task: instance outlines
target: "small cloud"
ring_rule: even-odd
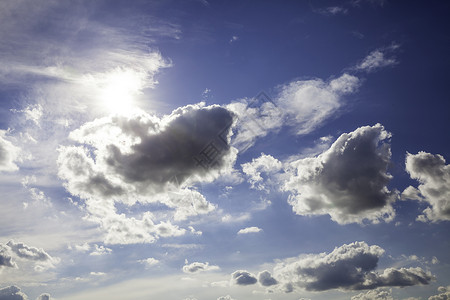
[[[237,270],[231,274],[231,281],[233,284],[240,285],[252,285],[256,283],[257,281],[257,279],[254,274],[247,272],[249,271],[243,270]]]
[[[395,44],[390,45],[392,46],[377,49],[369,53],[354,69],[364,71],[369,73],[377,70],[382,68],[398,64],[397,60],[393,54],[393,52],[399,48],[399,45]]]
[[[97,256],[109,254],[112,252],[112,249],[105,247],[101,245],[94,244],[94,246],[95,250],[90,253],[89,255],[93,256]]]
[[[139,262],[146,265],[146,267],[150,267],[154,266],[159,263],[159,260],[158,260],[154,258],[151,257],[146,259],[140,260],[139,261]]]
[[[256,227],[252,226],[254,227],[249,227],[242,229],[239,230],[237,234],[242,234],[257,233],[262,231],[262,229],[258,227]]]
[[[218,266],[214,265],[209,265],[209,263],[208,262],[204,263],[198,262],[194,262],[190,264],[186,264],[182,269],[184,273],[190,273],[190,274],[208,271],[213,271],[221,269]]]
[[[239,40],[239,37],[237,36],[232,36],[230,40],[229,41],[230,44],[235,42]]]

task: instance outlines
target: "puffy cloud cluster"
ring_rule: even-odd
[[[272,275],[269,271],[265,270],[259,273],[258,274],[258,282],[263,286],[270,286],[278,284],[278,282]]]
[[[366,292],[361,293],[351,297],[351,300],[394,300],[392,296],[392,294],[391,290],[383,289],[377,289],[375,290],[370,290]]]
[[[186,231],[165,221],[155,226],[150,212],[146,212],[139,218],[131,218],[117,212],[114,203],[118,202],[133,206],[137,201],[144,204],[153,203],[162,203],[174,210],[174,220],[183,220],[190,216],[205,214],[213,210],[215,206],[208,202],[201,193],[189,186],[194,183],[215,180],[219,175],[232,173],[237,150],[229,145],[234,117],[233,113],[219,106],[205,106],[201,103],[178,108],[169,115],[159,118],[142,112],[128,116],[113,116],[100,119],[87,123],[70,134],[70,138],[85,146],[71,146],[61,147],[58,160],[59,176],[65,180],[65,186],[70,193],[86,200],[86,206],[90,219],[100,224],[107,231],[105,243],[146,243],[155,241],[159,236],[174,236],[182,234]]]
[[[251,273],[245,270],[237,270],[231,274],[231,283],[237,285],[251,285],[256,283],[257,281],[257,279],[254,274]]]
[[[18,256],[22,258],[23,258],[36,261],[48,261],[52,259],[50,255],[43,250],[35,247],[28,246],[23,243],[16,243],[13,241],[9,241],[7,244],[14,253]]]
[[[396,198],[396,194],[388,190],[387,185],[392,176],[386,172],[390,163],[391,154],[389,140],[391,134],[385,130],[381,124],[361,127],[352,132],[343,134],[332,144],[330,148],[316,157],[303,158],[292,162],[287,168],[288,178],[284,184],[283,189],[291,193],[288,200],[296,214],[303,215],[320,215],[329,214],[333,220],[340,224],[345,224],[354,222],[361,223],[366,220],[376,223],[381,220],[390,221],[394,218],[395,214],[392,204]]]
[[[445,287],[441,286],[438,289],[439,294],[435,295],[429,297],[428,300],[449,300],[450,298],[450,286]]]
[[[10,248],[4,245],[0,244],[0,269],[3,267],[7,267],[16,268],[17,266],[15,262],[13,260],[10,253]]]
[[[13,171],[18,170],[18,167],[15,162],[17,161],[19,155],[20,149],[12,144],[9,140],[6,139],[5,134],[6,136],[6,131],[2,130],[0,130],[0,172],[5,171]]]
[[[355,242],[350,244],[345,244],[336,248],[330,253],[302,255],[296,258],[287,259],[277,264],[274,268],[274,276],[279,282],[312,291],[323,291],[333,289],[355,290],[368,289],[374,289],[381,287],[395,286],[400,287],[416,285],[424,285],[435,279],[432,274],[419,268],[402,268],[398,269],[390,268],[385,269],[382,273],[375,272],[380,256],[384,253],[383,249],[376,245],[370,246],[363,242]]]
[[[4,288],[0,288],[0,300],[27,300],[29,299],[27,295],[21,291],[19,287],[12,285],[14,286],[9,286]],[[37,297],[36,300],[50,300],[51,298],[50,294],[44,293]]]
[[[357,77],[345,73],[339,77],[328,81],[320,79],[302,80],[294,81],[278,87],[279,91],[272,101],[264,92],[251,99],[244,99],[239,102],[234,102],[226,106],[238,115],[237,130],[237,134],[232,144],[243,151],[253,145],[257,139],[265,136],[271,132],[276,132],[286,125],[293,127],[298,134],[306,134],[321,126],[323,123],[341,108],[343,101],[342,96],[349,94],[354,93],[360,85],[360,81]]]
[[[214,265],[209,265],[209,263],[208,262],[204,263],[198,262],[194,262],[190,264],[186,264],[182,269],[184,273],[197,273],[207,271],[212,271],[221,269],[218,266]]]
[[[429,205],[418,218],[421,221],[433,221],[450,220],[450,165],[446,163],[444,157],[438,154],[434,155],[426,152],[420,152],[416,154],[407,153],[406,158],[406,171],[410,174],[411,178],[419,181],[420,185],[416,188],[409,186],[402,194],[402,199],[413,199],[428,202]]]
[[[267,190],[266,185],[262,176],[261,177],[262,173],[267,174],[268,178],[267,180],[270,180],[270,176],[281,170],[283,165],[279,160],[270,155],[266,155],[261,152],[261,156],[255,159],[252,159],[252,161],[241,165],[243,173],[248,176],[248,180],[252,188],[259,190]]]

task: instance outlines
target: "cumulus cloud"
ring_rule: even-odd
[[[252,159],[252,161],[241,165],[243,173],[248,176],[248,180],[251,186],[251,188],[259,190],[267,190],[266,184],[263,177],[261,176],[264,172],[268,177],[266,180],[270,181],[270,176],[278,172],[282,169],[282,163],[277,159],[272,156],[261,153],[260,157]]]
[[[392,296],[392,291],[387,289],[378,289],[374,290],[370,290],[366,292],[361,293],[351,297],[351,300],[394,300]]]
[[[9,241],[7,244],[14,253],[18,256],[22,258],[37,261],[51,261],[52,257],[41,248],[39,248],[28,246],[23,243],[16,243],[13,241]]]
[[[336,248],[330,253],[302,255],[296,258],[287,259],[277,264],[274,268],[274,276],[280,283],[289,284],[304,289],[312,291],[323,291],[333,289],[355,290],[368,289],[375,289],[379,287],[384,287],[395,286],[399,287],[428,284],[436,278],[430,273],[420,268],[399,268],[401,269],[387,268],[381,274],[375,271],[380,257],[384,254],[384,249],[376,245],[370,246],[364,242],[355,242],[350,244],[345,244]]]
[[[380,48],[373,51],[368,54],[356,67],[356,69],[368,72],[372,72],[385,67],[397,64],[398,62],[392,54],[399,46],[395,44],[388,47]]]
[[[20,148],[17,147],[12,144],[6,137],[6,131],[2,130],[0,130],[0,172],[3,171],[13,171],[18,170],[18,166],[16,164],[17,161],[19,156]]]
[[[278,282],[272,275],[269,271],[265,270],[259,273],[258,274],[258,282],[263,286],[270,286],[278,284]]]
[[[231,282],[232,284],[241,285],[252,285],[256,283],[257,281],[257,279],[254,274],[247,272],[249,271],[241,270],[237,270],[231,274]]]
[[[97,256],[104,255],[112,253],[112,249],[106,247],[101,245],[94,244],[94,251],[92,251],[89,255],[93,256]]]
[[[12,285],[14,286],[10,286],[3,288],[0,289],[0,300],[28,300],[28,299],[27,295],[22,292],[21,291],[19,287]]]
[[[159,263],[159,260],[158,260],[154,258],[151,257],[146,259],[140,260],[138,261],[144,264],[148,267],[151,267]]]
[[[42,294],[35,299],[37,300],[50,300],[51,298],[50,294],[46,293]]]
[[[237,234],[242,234],[257,233],[261,231],[262,231],[262,229],[258,227],[252,226],[253,227],[249,227],[242,229],[240,229]]]
[[[10,248],[4,245],[0,244],[0,270],[2,266],[3,267],[6,267],[17,268],[17,266],[15,262],[13,260],[10,253]]]
[[[190,264],[186,264],[182,269],[184,273],[188,273],[192,274],[193,273],[197,273],[207,271],[213,271],[221,269],[218,266],[214,265],[209,265],[209,263],[208,262],[204,263],[198,262],[194,262]]]
[[[353,93],[357,90],[360,84],[360,80],[356,77],[345,73],[337,78],[326,81],[321,79],[301,80],[293,81],[278,87],[278,92],[273,99],[263,93],[251,99],[244,99],[231,103],[226,107],[237,115],[238,119],[236,127],[238,132],[231,143],[241,151],[244,151],[253,145],[258,138],[264,137],[271,132],[277,132],[285,125],[289,126],[295,130],[297,134],[306,134],[321,126],[327,120],[340,109],[343,103],[343,96]]]
[[[428,300],[449,300],[450,298],[450,286],[444,287],[445,286],[440,286],[438,289],[439,294],[435,295],[429,297]]]
[[[381,124],[361,127],[352,132],[343,134],[332,144],[330,148],[316,157],[306,158],[291,162],[287,172],[289,177],[284,184],[283,189],[291,193],[288,200],[296,214],[303,215],[318,215],[329,214],[333,220],[340,224],[345,224],[354,222],[361,223],[366,220],[376,223],[381,220],[391,221],[395,215],[392,205],[397,196],[386,187],[392,176],[387,173],[391,155],[389,141],[391,134],[385,130]]]
[[[229,145],[232,125],[234,118],[233,113],[219,106],[206,106],[199,104],[178,108],[169,115],[160,118],[142,112],[131,116],[114,116],[95,120],[84,125],[70,134],[70,138],[86,146],[73,146],[61,147],[58,161],[60,177],[65,180],[65,186],[70,193],[86,200],[86,206],[90,219],[99,223],[108,231],[104,242],[111,243],[128,243],[153,242],[160,236],[175,236],[184,234],[185,230],[165,221],[154,225],[151,212],[145,212],[140,219],[118,214],[113,202],[118,202],[132,205],[136,203],[161,203],[174,210],[174,220],[183,220],[191,216],[208,213],[216,208],[208,202],[201,193],[189,186],[194,183],[215,180],[218,176],[232,172],[237,150]]]
[[[438,154],[434,155],[426,152],[420,152],[416,154],[407,153],[406,158],[406,171],[410,174],[411,178],[417,180],[420,185],[416,188],[410,186],[402,193],[402,197],[427,202],[429,205],[417,219],[421,221],[434,221],[450,220],[450,165],[447,164],[443,156]]]

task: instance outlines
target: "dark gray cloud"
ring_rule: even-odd
[[[51,298],[50,294],[45,293],[43,294],[42,294],[35,299],[37,300],[51,300]]]
[[[0,268],[3,267],[10,267],[14,268],[18,266],[16,264],[13,260],[11,256],[9,251],[9,247],[8,247],[4,245],[0,244]]]
[[[13,285],[14,286],[10,286],[3,288],[0,289],[0,300],[28,300],[28,298],[26,294],[22,293],[18,287]]]
[[[330,254],[323,253],[319,254],[303,255],[296,258],[287,259],[282,262],[277,264],[274,269],[274,276],[280,282],[284,284],[291,284],[300,288],[312,291],[323,291],[333,289],[355,290],[368,289],[375,289],[379,287],[385,287],[394,286],[399,287],[428,284],[435,278],[432,274],[419,268],[404,268],[398,269],[390,268],[386,269],[381,273],[375,272],[380,256],[384,253],[383,249],[376,245],[370,246],[363,242],[355,242],[335,248]]]
[[[416,180],[420,183],[417,188],[410,186],[402,193],[402,198],[424,201],[431,205],[422,212],[424,213],[417,218],[421,221],[433,221],[450,220],[450,165],[446,163],[444,157],[438,154],[436,155],[424,152],[420,152],[416,154],[407,153],[406,158],[406,171],[410,174],[411,178]]]
[[[259,273],[258,274],[258,282],[263,286],[270,286],[278,284],[278,281],[274,278],[273,278],[271,273],[269,271],[265,270]]]
[[[257,279],[254,274],[247,272],[249,271],[241,270],[237,270],[231,274],[231,279],[233,284],[240,285],[252,285],[256,283],[257,281]]]
[[[208,262],[204,263],[198,262],[194,262],[190,264],[188,264],[182,267],[184,273],[197,273],[205,271],[210,271],[217,270],[221,269],[217,266],[213,265],[209,265],[209,263]]]
[[[16,243],[13,241],[9,241],[7,244],[16,255],[22,258],[23,258],[36,261],[50,261],[52,260],[51,256],[42,249],[37,248],[28,246],[23,243]]]
[[[229,145],[233,113],[224,108],[217,106],[190,105],[178,109],[161,119],[143,113],[132,117],[119,116],[101,119],[88,123],[71,133],[71,138],[96,149],[92,158],[84,147],[70,147],[62,148],[59,158],[60,176],[67,181],[67,187],[71,193],[86,197],[92,196],[109,197],[116,195],[122,196],[132,190],[139,193],[165,191],[168,185],[181,185],[189,178],[206,179],[215,174],[223,168],[230,167],[232,149]]]
[[[391,204],[396,200],[396,194],[388,190],[387,186],[392,176],[386,172],[390,162],[391,153],[389,143],[390,133],[386,131],[382,125],[377,125],[361,127],[352,132],[342,134],[329,148],[317,157],[306,158],[291,162],[287,171],[288,178],[283,187],[285,191],[291,192],[288,202],[292,205],[294,212],[300,215],[316,215],[329,214],[333,220],[341,224],[345,224],[355,222],[360,223],[366,220],[376,223],[381,220],[390,221],[395,216],[395,212]]]

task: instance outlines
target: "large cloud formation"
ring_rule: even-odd
[[[285,183],[283,189],[291,193],[288,200],[296,214],[303,215],[320,215],[329,214],[333,220],[341,224],[345,224],[355,222],[360,223],[366,220],[376,223],[381,220],[390,221],[394,218],[395,214],[392,204],[396,198],[396,194],[388,190],[387,185],[392,176],[387,173],[391,155],[389,141],[390,135],[380,123],[373,126],[361,127],[352,132],[343,134],[333,143],[329,149],[316,157],[305,158],[292,162],[287,170],[289,177]]]
[[[70,138],[85,146],[71,146],[61,147],[58,161],[60,177],[65,180],[65,186],[70,193],[85,199],[90,219],[100,224],[108,232],[104,242],[114,244],[152,242],[160,236],[176,236],[186,232],[166,221],[155,226],[151,212],[146,212],[139,218],[130,218],[117,212],[114,203],[118,202],[133,206],[137,201],[144,204],[155,203],[162,203],[174,210],[174,220],[183,220],[190,216],[207,213],[216,208],[196,190],[189,187],[191,183],[215,180],[220,175],[232,172],[237,150],[229,145],[232,132],[231,127],[234,121],[233,113],[219,106],[205,106],[201,103],[180,108],[161,118],[142,112],[129,116],[113,116],[100,119],[87,123],[70,134]]]
[[[444,157],[438,154],[436,155],[424,152],[420,152],[416,154],[407,153],[406,158],[406,171],[410,174],[411,178],[420,182],[418,189],[410,186],[402,193],[402,198],[406,198],[424,201],[428,202],[430,206],[423,211],[423,215],[418,216],[418,220],[423,221],[431,221],[450,220],[450,165],[446,164]]]
[[[381,273],[375,272],[379,259],[385,251],[380,247],[375,245],[371,246],[364,242],[356,242],[349,244],[345,244],[336,248],[330,253],[302,255],[298,257],[287,259],[277,264],[274,268],[274,276],[279,282],[311,291],[323,291],[333,289],[353,290],[370,289],[375,289],[379,287],[384,287],[395,286],[399,287],[428,284],[435,278],[432,274],[420,268],[399,268],[401,269],[387,268]]]
[[[16,243],[13,241],[9,241],[7,244],[16,255],[22,258],[23,258],[36,261],[50,261],[52,258],[49,254],[42,249],[25,245],[24,243]]]

